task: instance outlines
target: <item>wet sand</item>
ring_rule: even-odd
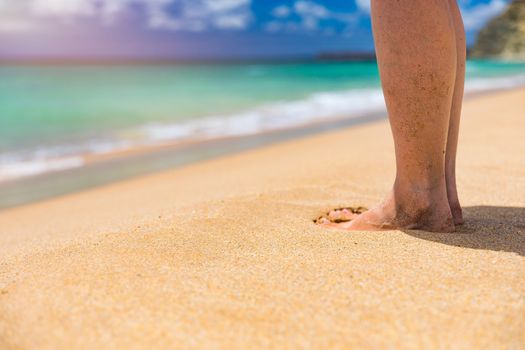
[[[0,349],[197,348],[471,348],[525,348],[525,118],[525,89],[472,98],[466,102],[461,129],[458,170],[458,183],[467,223],[454,235],[418,231],[356,232],[329,231],[313,224],[312,220],[333,207],[372,205],[389,189],[394,175],[393,147],[388,124],[383,121],[319,135],[241,153],[0,212]]]

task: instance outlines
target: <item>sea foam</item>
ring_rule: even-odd
[[[296,127],[338,119],[361,117],[386,110],[381,88],[328,92],[321,92],[313,94],[303,100],[274,102],[229,115],[213,115],[172,123],[148,123],[132,130],[124,130],[107,137],[69,144],[43,146],[30,150],[0,153],[0,182],[56,171],[82,167],[87,156],[106,154],[149,146],[191,141],[204,141],[218,138],[244,136]],[[516,75],[509,77],[498,77],[476,78],[468,80],[466,84],[466,93],[472,93],[525,86],[525,75]],[[133,135],[132,139],[122,135]]]

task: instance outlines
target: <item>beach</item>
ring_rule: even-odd
[[[126,179],[314,133],[319,130],[336,129],[386,117],[386,113],[376,61],[322,62],[310,61],[284,62],[184,64],[171,63],[159,64],[123,64],[117,65],[88,63],[50,64],[0,64],[0,210],[99,186]],[[466,67],[466,97],[525,86],[525,62],[487,60],[468,60]]]
[[[349,232],[330,230],[314,225],[313,220],[334,207],[372,206],[388,191],[394,178],[394,151],[388,121],[382,120],[254,149],[35,203],[0,211],[0,349],[220,348],[227,349],[261,348],[466,349],[520,349],[525,347],[525,130],[525,88],[472,97],[464,105],[458,156],[458,185],[466,222],[455,234],[415,231]]]

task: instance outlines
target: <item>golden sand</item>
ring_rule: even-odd
[[[393,146],[387,121],[310,137],[189,166],[43,202],[0,212],[0,349],[6,349],[265,348],[284,348],[525,349],[525,89],[471,99],[465,104],[459,152],[458,183],[467,223],[455,234],[426,233],[421,231],[347,232],[326,230],[313,224],[312,220],[332,207],[372,205],[390,188],[394,174]]]

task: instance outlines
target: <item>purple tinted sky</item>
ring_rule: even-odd
[[[374,49],[370,27],[368,0],[327,0],[323,1],[293,0],[278,1],[270,0],[0,0],[0,59],[27,58],[200,58],[302,56],[331,51],[366,51]],[[469,43],[473,42],[477,33],[489,19],[503,11],[511,0],[459,0],[463,14]]]

